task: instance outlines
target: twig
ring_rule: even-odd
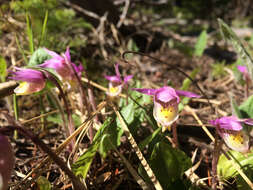
[[[106,103],[107,102],[103,102],[99,104],[96,111],[91,114],[89,118],[88,118],[77,128],[75,132],[70,135],[55,151],[56,154],[59,154],[72,140],[74,138],[87,126],[89,126],[89,122],[93,119],[96,114],[98,113],[105,107]],[[12,189],[15,190],[20,190],[19,186],[20,187],[22,183],[25,183],[26,189],[28,188],[29,184],[36,180],[39,175],[40,174],[36,174],[38,175],[32,177],[32,180],[28,181],[29,177],[30,177],[35,174],[38,173],[39,170],[40,169],[46,165],[48,165],[49,160],[50,162],[50,157],[46,157],[45,159],[41,161],[41,162],[36,168],[32,169],[32,171],[18,184],[18,188]]]
[[[13,94],[14,93],[13,91],[18,85],[18,83],[14,81],[10,81],[6,82],[0,83],[0,99]]]
[[[129,0],[125,0],[125,5],[121,15],[120,18],[119,22],[117,24],[117,28],[120,28],[123,23],[125,19],[129,8],[130,2]]]
[[[146,171],[147,174],[154,185],[156,189],[157,190],[162,190],[162,187],[160,183],[157,179],[155,175],[149,165],[142,153],[133,137],[130,132],[123,118],[120,113],[115,106],[116,105],[111,104],[112,107],[117,116],[118,117],[121,124],[122,128],[128,139],[131,145],[139,159],[141,163]]]
[[[83,13],[83,14],[95,19],[100,20],[100,16],[93,12],[86,10],[79,6],[71,3],[68,1],[61,1],[62,3],[70,7],[79,12]]]
[[[0,129],[0,133],[3,134],[16,130],[27,138],[32,140],[34,144],[35,144],[48,155],[49,155],[52,160],[66,173],[71,180],[73,184],[74,189],[77,190],[85,190],[86,188],[67,166],[63,160],[59,157],[42,141],[30,131],[26,129],[21,126],[16,124],[15,126],[5,127]]]

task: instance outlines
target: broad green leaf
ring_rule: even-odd
[[[80,175],[85,179],[90,168],[90,166],[96,153],[99,146],[99,142],[95,142],[97,143],[91,145],[85,153],[81,155],[78,159],[72,166],[72,170],[76,175]]]
[[[173,148],[168,144],[164,142],[158,142],[154,148],[150,158],[149,163],[153,171],[164,189],[170,189],[177,181],[181,179],[185,171],[191,167],[191,162],[190,158],[185,155],[185,153],[178,149]],[[139,172],[141,172],[142,176],[144,177],[147,175],[143,173],[142,169],[139,168]]]
[[[100,145],[100,141],[104,133],[106,128],[111,124],[112,120],[111,118],[108,118],[100,128],[97,132],[93,140],[93,142],[91,146],[89,147],[87,151],[85,151],[71,167],[73,172],[77,175],[80,175],[85,179],[90,168],[90,166],[97,151]]]
[[[158,135],[159,135],[162,128],[160,127],[155,130],[157,131],[154,131],[151,135],[146,138],[138,145],[141,151],[142,150],[146,147],[144,146],[146,146]]]
[[[50,183],[46,177],[42,176],[40,176],[37,180],[36,182],[38,187],[38,190],[51,190],[52,188],[52,187]]]
[[[134,104],[133,102],[129,102],[129,104],[128,105],[123,107],[120,112],[122,116],[128,125],[132,123],[134,119]],[[119,120],[117,117],[116,122],[117,122],[117,126],[120,126],[121,125]]]
[[[251,97],[247,97],[249,98],[239,106],[239,109],[242,114],[243,118],[253,118],[253,95],[249,96]]]
[[[44,63],[44,61],[48,60],[48,59],[52,58],[45,50],[44,48],[40,48],[36,50],[32,55],[28,63],[28,66],[32,67]]]
[[[110,136],[110,142],[116,147],[118,147],[121,143],[120,139],[123,134],[124,133],[122,128],[116,124],[115,120],[114,122],[113,122],[105,129],[104,134],[109,134]]]
[[[194,55],[199,57],[203,55],[203,53],[206,47],[208,38],[207,33],[205,30],[203,30],[198,38],[198,39],[195,45],[194,51]]]
[[[243,60],[243,64],[246,65],[252,81],[253,79],[253,61],[250,55],[239,38],[237,36],[232,30],[229,26],[220,19],[218,19],[219,25],[221,32],[222,33],[224,38],[233,45],[236,51],[239,55],[242,60]]]
[[[99,148],[99,152],[102,156],[104,158],[106,157],[108,152],[116,147],[118,145],[113,145],[113,141],[112,143],[111,138],[109,134],[104,134],[106,135],[103,135],[101,139]]]
[[[0,58],[0,78],[3,83],[5,80],[5,78],[7,74],[7,64],[5,60],[1,55]]]
[[[223,155],[221,155],[218,162],[217,169],[218,174],[221,178],[228,179],[232,177],[234,177],[236,178],[237,188],[240,190],[246,190],[251,189],[241,177],[234,167],[232,166],[231,162],[227,160],[227,158]],[[252,182],[253,179],[253,154],[252,152],[246,156],[239,152],[230,150],[230,153],[239,164],[240,164],[243,171]]]

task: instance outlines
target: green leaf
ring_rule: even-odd
[[[99,150],[100,156],[101,154],[104,159],[106,157],[108,152],[116,147],[118,145],[113,145],[112,140],[111,142],[111,138],[109,134],[104,134],[106,135],[103,135],[100,142]]]
[[[228,25],[224,23],[221,19],[218,19],[219,25],[221,32],[222,33],[224,38],[233,45],[236,51],[239,55],[242,60],[243,60],[243,64],[246,65],[252,81],[253,79],[253,61],[250,55],[239,38],[237,36]]]
[[[184,79],[181,89],[182,90],[188,90],[190,86],[192,83],[192,82],[189,78],[185,78],[187,79]],[[190,74],[190,77],[193,79],[195,79],[197,74],[199,73],[200,69],[199,68],[195,68]]]
[[[162,128],[163,127],[160,127],[156,129],[151,135],[146,138],[138,145],[141,151],[142,150],[146,147],[144,146],[147,146],[153,139],[154,141],[155,136],[156,138],[158,134],[159,135]]]
[[[223,155],[221,155],[218,162],[217,169],[218,175],[222,178],[228,179],[232,177],[234,177],[236,178],[237,188],[240,190],[247,190],[251,188],[246,183],[241,177],[235,168],[236,167],[233,167],[231,162],[227,160],[227,158]],[[240,164],[243,171],[252,182],[253,179],[253,154],[252,152],[246,156],[239,152],[230,150],[229,152],[239,164]]]
[[[191,167],[191,162],[190,158],[185,155],[185,153],[178,149],[175,149],[171,147],[172,146],[167,143],[163,142],[158,142],[155,146],[151,155],[150,161],[149,162],[151,167],[159,181],[163,187],[164,189],[168,189],[179,180],[181,179],[185,171]],[[142,176],[146,177],[146,173],[144,176],[142,170],[138,170],[142,173]]]
[[[198,38],[197,42],[196,42],[194,51],[194,55],[199,57],[203,55],[203,53],[206,47],[208,38],[207,33],[205,30],[203,30]]]
[[[239,109],[242,114],[242,117],[245,118],[253,118],[253,95],[249,96],[251,97],[247,97],[249,98],[239,106]]]
[[[102,137],[104,133],[106,128],[111,124],[112,119],[110,118],[108,118],[100,128],[97,132],[93,140],[93,142],[91,146],[89,147],[87,151],[82,154],[74,164],[72,164],[72,168],[73,172],[77,175],[80,175],[85,179],[89,170],[90,166],[97,151],[100,145],[100,142]]]
[[[38,47],[40,47],[40,45],[43,41],[45,37],[46,32],[46,28],[48,19],[48,9],[45,13],[44,21],[43,24],[40,38]]]
[[[122,116],[128,125],[132,123],[134,120],[134,104],[133,102],[129,102],[129,104],[128,105],[123,107],[120,112]],[[121,125],[119,120],[118,118],[116,119],[117,125],[118,126],[120,126]]]
[[[85,179],[90,168],[90,166],[96,153],[99,146],[99,144],[97,141],[96,143],[91,145],[85,153],[80,156],[76,162],[72,165],[72,169],[73,171],[76,175],[80,175]]]
[[[26,13],[26,20],[27,24],[26,22],[27,26],[27,34],[29,42],[29,47],[31,55],[34,51],[33,35],[32,27],[30,21],[29,15],[30,14]]]
[[[5,60],[1,55],[0,57],[0,76],[1,82],[4,82],[5,80],[5,78],[7,74],[7,64]]]
[[[48,60],[48,59],[52,58],[45,50],[44,48],[40,48],[36,50],[32,55],[29,61],[28,66],[32,67],[44,63],[44,61]]]
[[[50,183],[47,178],[43,176],[39,176],[39,177],[36,182],[38,186],[38,190],[51,190],[52,188],[52,187]]]
[[[121,143],[120,139],[124,132],[122,128],[116,125],[115,121],[111,126],[107,128],[107,133],[110,134],[110,138],[112,143],[117,146],[119,146]]]

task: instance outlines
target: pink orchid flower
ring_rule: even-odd
[[[235,116],[225,116],[227,117],[222,117],[218,119],[212,120],[209,122],[214,126],[216,126],[219,134],[223,139],[229,148],[241,152],[247,152],[249,148],[249,137],[243,130],[242,122],[243,123],[250,125],[253,125],[253,119],[240,119]]]
[[[45,48],[45,50],[48,54],[52,56],[52,58],[48,60],[46,60],[43,64],[39,65],[40,67],[45,68],[50,68],[54,69],[63,81],[65,81],[73,87],[74,87],[78,84],[76,79],[75,74],[72,68],[71,69],[71,65],[73,66],[76,72],[79,76],[80,77],[83,70],[83,69],[82,65],[77,66],[73,63],[71,61],[70,52],[69,48],[67,48],[65,53],[62,56],[56,53]]]
[[[117,64],[116,63],[115,68],[116,75],[112,76],[107,76],[106,74],[105,78],[110,81],[109,83],[109,87],[107,93],[109,96],[113,97],[118,96],[121,92],[124,85],[128,83],[128,81],[134,76],[132,75],[128,75],[123,78],[123,80],[122,81],[121,76],[119,70],[119,64]]]
[[[133,90],[137,91],[144,94],[150,95],[154,97],[154,104],[153,115],[157,122],[162,125],[162,127],[168,128],[170,131],[170,128],[171,124],[177,120],[179,116],[178,113],[178,105],[180,101],[180,97],[178,96],[185,96],[190,97],[199,98],[200,96],[191,92],[179,90],[176,90],[171,87],[167,86],[157,89],[142,89],[134,88]]]
[[[46,79],[43,74],[42,72],[36,70],[30,69],[28,69],[16,68],[17,71],[15,72],[11,72],[13,76],[8,78],[14,79],[12,80],[22,81],[17,88],[14,89],[14,92],[18,95],[26,95],[41,91],[45,87],[46,83]]]

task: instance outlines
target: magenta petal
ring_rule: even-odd
[[[70,51],[69,47],[67,47],[65,54],[64,54],[69,64],[71,62]]]
[[[85,70],[84,69],[84,68],[82,64],[80,64],[77,68],[77,72],[79,73]]]
[[[200,98],[201,96],[191,92],[187,91],[180,90],[176,90],[176,93],[180,96],[184,96],[194,98]]]
[[[156,89],[152,89],[138,88],[133,88],[131,89],[147,95],[155,95],[156,91],[158,90]]]
[[[177,101],[178,104],[180,100],[180,99],[175,90],[175,89],[172,88],[167,86],[165,86],[163,87],[159,89],[158,88],[155,94],[155,101],[158,100],[164,102],[164,103],[169,102],[174,99],[178,100]]]
[[[124,77],[124,83],[127,83],[131,78],[132,80],[133,75],[128,75]]]
[[[110,81],[113,82],[121,83],[122,82],[119,76],[107,76],[106,74],[105,78]]]
[[[78,66],[77,66],[73,63],[71,63],[73,67],[78,75],[79,76],[81,76],[81,74],[84,68],[83,67],[81,64]]]
[[[62,68],[63,66],[64,68],[65,63],[64,65],[64,60],[62,59],[56,59],[52,58],[52,59],[47,60],[42,64],[38,65],[39,67],[46,68],[51,68],[56,70],[56,71]]]
[[[218,126],[219,119],[214,119],[216,120],[210,120],[209,123],[214,126]]]
[[[49,50],[46,48],[44,48],[45,51],[54,58],[58,58],[61,57],[61,56],[53,51]]]
[[[238,117],[232,116],[225,116],[227,117],[222,117],[218,119],[216,119],[214,123],[217,127],[228,130],[238,131],[242,130],[243,127],[242,126],[240,122],[240,119],[236,118]]]
[[[42,72],[36,70],[30,69],[26,69],[16,68],[17,71],[15,72],[11,72],[14,76],[8,78],[10,78],[14,80],[30,82],[38,83],[45,80],[44,75],[43,76]]]
[[[241,121],[248,125],[253,125],[253,119],[244,119]]]
[[[238,65],[237,68],[241,73],[247,73],[247,67],[246,66]]]
[[[114,66],[115,68],[116,76],[120,77],[121,76],[119,70],[119,64],[115,64]]]

